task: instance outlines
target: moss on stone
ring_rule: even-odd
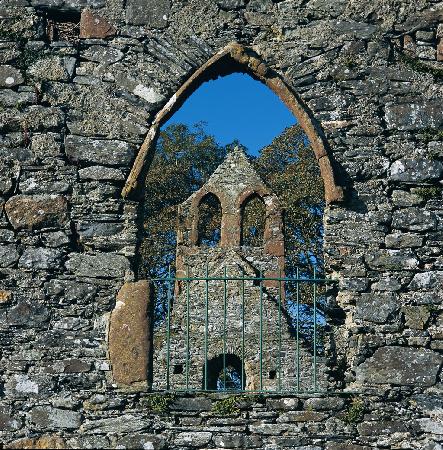
[[[349,407],[348,408],[343,420],[348,424],[354,424],[362,421],[364,416],[364,412],[365,406],[363,400],[357,398],[353,398]]]
[[[443,68],[432,65],[414,56],[403,51],[399,50],[398,53],[401,60],[412,69],[418,72],[429,74],[433,76],[435,81],[443,80]]]
[[[215,415],[224,416],[233,415],[237,415],[241,412],[238,406],[238,400],[243,397],[230,396],[223,399],[216,401],[212,406],[212,411]]]
[[[426,201],[434,199],[439,198],[441,197],[442,189],[441,187],[435,186],[431,186],[427,187],[424,187],[418,188],[414,190],[414,193],[418,195],[424,200]]]
[[[174,401],[176,397],[174,394],[154,394],[156,395],[151,395],[145,399],[144,403],[149,410],[155,413],[165,413],[169,411],[171,405]]]

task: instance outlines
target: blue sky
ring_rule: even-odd
[[[206,122],[206,132],[215,136],[217,142],[222,145],[228,144],[237,138],[248,150],[250,154],[257,155],[260,148],[271,143],[274,137],[279,134],[287,127],[296,123],[295,118],[277,96],[263,84],[253,79],[248,75],[236,73],[225,77],[220,77],[216,80],[207,82],[197,89],[177,112],[170,119],[162,128],[172,123],[183,123],[191,126],[200,121]]]

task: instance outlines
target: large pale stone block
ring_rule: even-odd
[[[394,346],[386,346],[376,350],[373,356],[369,358],[357,368],[357,382],[363,385],[372,384],[386,384],[420,386],[431,386],[436,383],[437,375],[443,362],[443,357],[437,353],[431,350],[423,348],[413,348]]]
[[[57,195],[18,195],[13,197],[6,202],[5,209],[12,226],[16,229],[24,228],[28,229],[32,229],[55,226],[62,226],[66,224],[68,220],[67,213],[67,201],[65,197]]]
[[[143,280],[124,284],[118,293],[115,307],[111,315],[109,334],[109,354],[112,366],[113,379],[118,383],[128,385],[138,382],[148,381],[148,366],[150,347],[150,324],[149,320],[150,292],[149,281]]]

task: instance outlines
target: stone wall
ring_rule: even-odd
[[[146,394],[136,395],[125,392],[115,392],[106,396],[98,395],[84,402],[80,412],[68,410],[65,405],[34,407],[29,414],[34,432],[31,437],[15,439],[7,448],[90,448],[149,449],[228,448],[232,449],[247,448],[318,450],[366,450],[378,448],[434,450],[440,448],[441,424],[434,420],[441,412],[442,400],[437,396],[416,395],[407,401],[394,398],[371,396],[359,397],[348,395],[323,397],[319,396],[303,397],[221,396],[214,395],[200,396],[179,396]],[[9,427],[19,427],[19,423],[10,420]]]
[[[441,370],[443,346],[442,285],[443,204],[440,183],[443,171],[442,33],[443,5],[435,1],[354,0],[248,0],[0,0],[0,238],[1,440],[5,446],[142,447],[141,434],[147,447],[207,447],[318,448],[442,448]],[[349,425],[339,411],[349,411],[348,404],[316,412],[315,400],[291,401],[296,412],[278,414],[268,398],[249,406],[231,421],[199,413],[201,399],[182,399],[171,415],[154,416],[144,380],[134,379],[135,385],[124,389],[112,375],[107,340],[109,318],[116,305],[116,295],[124,282],[136,281],[138,244],[142,213],[136,187],[141,185],[159,126],[204,79],[239,70],[247,71],[276,91],[299,119],[313,145],[323,175],[329,205],[325,214],[325,253],[329,276],[339,280],[337,289],[330,299],[330,322],[335,344],[335,388],[354,391],[366,404],[364,415],[352,413],[355,421]],[[196,412],[182,413],[197,402]]]

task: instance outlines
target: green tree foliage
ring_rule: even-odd
[[[300,268],[302,272],[311,273],[314,267],[321,273],[323,269],[323,227],[324,189],[317,162],[306,136],[300,126],[296,125],[284,130],[270,145],[263,148],[255,162],[256,169],[264,181],[278,197],[284,210],[284,225],[286,273],[291,276],[295,275],[296,267]]]

